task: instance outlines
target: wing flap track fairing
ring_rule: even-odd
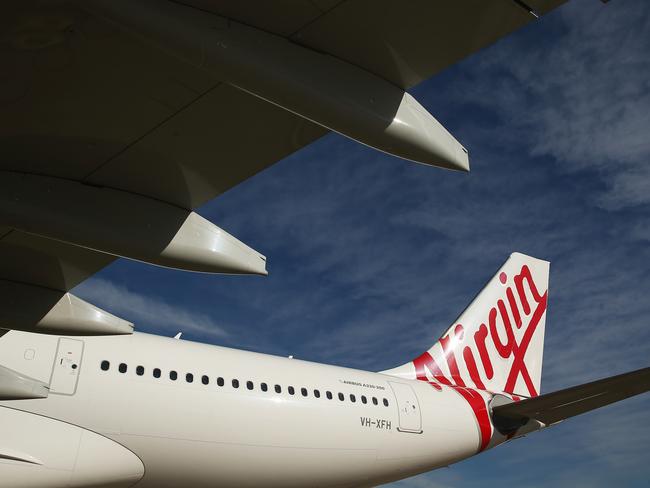
[[[96,0],[84,4],[84,8],[109,19],[166,52],[191,64],[246,92],[272,103],[313,122],[364,144],[401,158],[435,166],[465,171],[469,170],[468,152],[435,118],[410,95],[391,83],[369,72],[331,56],[309,49],[278,36],[217,16],[175,3],[154,1],[126,2]]]

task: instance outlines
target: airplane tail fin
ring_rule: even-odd
[[[434,386],[445,385],[467,387],[494,392],[503,392],[522,397],[536,397],[540,392],[549,274],[549,262],[514,252],[441,338],[427,351],[412,361],[383,373],[391,375],[426,381]]]

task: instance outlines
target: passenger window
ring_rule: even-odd
[[[356,398],[354,394],[350,394],[350,400],[353,404],[354,403],[356,402]]]
[[[104,371],[108,371],[110,367],[110,362],[106,360],[105,360],[101,362],[101,369]]]
[[[384,398],[383,401],[384,406],[388,407],[389,406],[389,402],[388,399]]]
[[[361,399],[361,400],[363,404],[367,404],[367,399],[364,394],[363,396],[362,394]]]
[[[176,371],[172,371],[174,370],[170,371],[169,376],[170,380],[175,381],[176,381],[178,376]]]
[[[248,390],[253,390],[254,386],[253,382],[251,381],[247,381],[246,385]]]
[[[320,394],[319,390],[315,389],[317,390],[314,390],[314,395],[316,398],[320,398]]]
[[[376,397],[372,397],[372,401],[374,405],[378,405],[378,401]]]
[[[267,392],[268,390],[268,385],[264,382],[260,384],[261,389],[263,392]]]
[[[274,388],[276,393],[278,393],[278,394],[282,392],[282,389],[280,385],[276,384]]]
[[[339,392],[338,395],[338,397],[340,401],[344,401],[344,394]]]
[[[221,387],[223,387],[225,382],[224,383],[224,379],[222,377],[218,377],[217,380],[217,385]]]
[[[327,399],[332,400],[333,397],[331,392],[329,391],[327,391],[326,394]]]
[[[160,378],[161,376],[161,370],[159,368],[155,368],[153,371],[153,377],[156,378]]]
[[[140,376],[144,375],[144,367],[140,365],[136,367],[136,373],[139,377]]]
[[[120,373],[126,373],[128,368],[126,364],[125,363],[121,363],[118,369]]]
[[[235,388],[239,388],[239,381],[237,379],[233,379],[232,382],[232,387]]]
[[[202,378],[202,384],[204,385],[208,385],[209,383],[209,377],[207,375],[203,375]]]
[[[302,387],[304,388],[301,388],[301,393],[303,397],[307,397],[308,393],[306,388]]]
[[[290,395],[294,395],[295,391],[293,386],[289,386],[288,389],[288,391]]]
[[[192,373],[187,373],[186,376],[186,380],[188,383],[192,383],[194,378]]]

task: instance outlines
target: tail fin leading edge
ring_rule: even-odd
[[[442,337],[427,351],[412,361],[392,370],[384,371],[385,374],[426,381],[436,385],[464,386],[494,392],[504,392],[521,397],[536,397],[540,391],[545,326],[548,292],[549,262],[514,252]]]

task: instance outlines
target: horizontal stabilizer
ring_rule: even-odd
[[[500,419],[517,419],[521,420],[532,419],[537,420],[547,425],[599,408],[624,399],[646,392],[650,390],[650,367],[639,370],[577,386],[517,402],[499,406],[493,408],[493,417],[496,421]]]

